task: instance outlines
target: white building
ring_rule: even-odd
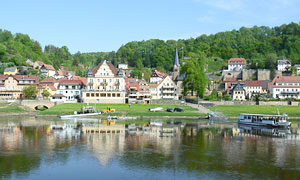
[[[241,84],[237,83],[239,84],[236,84],[232,91],[232,100],[236,100],[241,101],[245,100],[246,96],[246,93]]]
[[[54,77],[55,75],[55,69],[52,65],[44,64],[43,64],[40,69],[41,75],[43,76],[50,77]]]
[[[124,75],[122,71],[123,70],[117,70],[111,62],[105,60],[105,61],[101,62],[98,66],[94,68],[89,70],[87,74],[87,88],[82,93],[82,98],[84,102],[99,103],[125,103],[125,94],[126,96],[125,83]]]
[[[59,84],[56,93],[57,94],[64,95],[60,97],[62,97],[65,96],[67,101],[74,102],[76,102],[81,99],[81,90],[84,89],[84,85],[82,81],[80,80],[61,80]]]
[[[247,64],[247,61],[243,58],[232,58],[228,60],[228,70],[231,71],[240,71],[244,69]]]
[[[300,99],[300,94],[299,96],[300,90],[300,76],[278,76],[274,78],[271,84],[271,91],[273,98],[280,99],[292,98],[295,99]]]
[[[261,94],[263,93],[262,86],[263,85],[262,81],[245,81],[244,89],[246,94],[246,97],[251,98],[257,94]]]
[[[287,71],[291,66],[291,64],[289,60],[278,60],[277,63],[277,69],[280,71]]]
[[[178,91],[177,87],[175,83],[170,76],[166,76],[165,78],[158,83],[153,84],[149,84],[150,88],[150,92],[152,97],[152,99],[167,99],[178,100]]]
[[[118,68],[121,69],[127,70],[128,68],[128,64],[120,64],[119,63]]]

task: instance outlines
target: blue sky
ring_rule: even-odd
[[[192,37],[196,37],[202,34],[212,34],[223,31],[237,29],[243,26],[248,27],[265,25],[271,27],[292,22],[300,23],[300,0],[146,0],[109,0],[105,1],[101,0],[52,0],[47,2],[39,0],[10,0],[1,2],[0,15],[0,28],[8,30],[14,33],[20,32],[30,35],[31,38],[40,42],[43,47],[48,44],[52,44],[59,47],[66,45],[72,53],[80,52],[117,51],[121,45],[131,41],[152,39],[156,38],[165,40],[172,39],[186,39]]]

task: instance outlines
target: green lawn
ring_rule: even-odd
[[[15,113],[24,112],[28,112],[26,111],[25,110],[21,108],[16,105],[7,103],[0,103],[0,113]]]
[[[225,115],[230,116],[239,116],[241,112],[242,113],[248,113],[267,114],[277,114],[277,108],[281,114],[284,113],[288,114],[290,118],[291,117],[300,117],[300,107],[296,106],[257,106],[243,105],[239,105],[225,106],[221,105],[221,106],[210,107],[209,109],[213,111],[220,112],[221,112]]]
[[[198,113],[196,108],[193,108],[189,106],[175,105],[163,105],[149,104],[151,105],[143,104],[132,104],[130,108],[128,104],[96,104],[96,106],[97,111],[104,110],[107,106],[111,106],[111,108],[116,109],[116,111],[115,115],[119,115],[138,116],[199,116],[200,114]],[[39,114],[44,115],[54,115],[73,114],[75,110],[76,111],[80,111],[81,107],[86,105],[87,104],[77,103],[67,103],[55,106],[54,106],[45,111],[39,112]],[[154,107],[162,107],[166,110],[168,106],[169,107],[173,108],[178,107],[183,108],[185,112],[181,113],[155,112],[148,112],[148,109]],[[94,106],[95,104],[89,104],[90,106]]]

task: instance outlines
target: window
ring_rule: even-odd
[[[116,94],[114,93],[112,93],[112,97],[116,97]]]
[[[86,93],[86,97],[90,97],[90,93]]]
[[[108,92],[107,97],[111,97],[111,94],[109,93]]]
[[[96,95],[93,93],[91,93],[91,97],[94,97]]]
[[[99,93],[96,93],[96,97],[99,97]]]
[[[120,93],[117,93],[117,97],[120,97]]]
[[[101,93],[100,96],[102,97],[106,97],[106,93]]]

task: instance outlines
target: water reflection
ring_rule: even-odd
[[[234,123],[212,123],[208,121],[172,121],[157,123],[147,123],[140,125],[109,124],[99,120],[90,122],[84,121],[65,121],[50,119],[38,119],[33,117],[21,119],[9,119],[0,121],[0,178],[11,178],[48,179],[53,179],[54,174],[61,171],[57,164],[62,163],[67,177],[78,179],[80,171],[84,171],[87,179],[96,179],[101,173],[101,177],[109,177],[131,179],[133,174],[136,179],[151,174],[148,178],[167,179],[199,178],[208,179],[251,179],[255,178],[266,179],[270,178],[285,179],[295,179],[300,176],[300,151],[299,136],[300,128],[296,126],[286,129],[271,129],[262,127],[240,126]],[[80,166],[80,162],[86,162],[84,167]],[[51,166],[51,172],[46,170]],[[119,172],[111,174],[112,170]]]

